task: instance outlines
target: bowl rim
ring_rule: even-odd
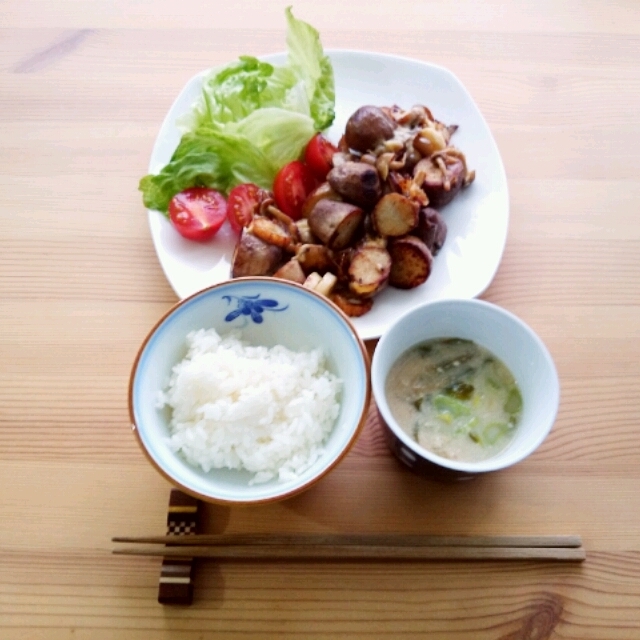
[[[172,304],[154,323],[139,346],[130,370],[128,386],[128,406],[130,427],[145,457],[160,474],[174,486],[183,492],[207,503],[229,506],[247,506],[274,503],[290,498],[303,492],[323,478],[339,464],[350,451],[363,430],[367,420],[372,399],[371,358],[363,340],[359,335],[349,317],[334,303],[325,296],[297,283],[268,276],[245,276],[217,283],[200,290]],[[343,322],[348,332],[352,334],[361,356],[365,374],[363,402],[358,422],[342,449],[332,462],[307,481],[284,492],[280,492],[262,498],[250,499],[226,499],[198,492],[183,484],[166,471],[150,453],[144,443],[135,419],[134,402],[134,384],[140,361],[148,344],[162,325],[180,309],[195,298],[205,296],[215,290],[239,284],[258,284],[262,282],[299,290],[305,295],[311,295],[327,305]]]
[[[560,402],[560,382],[557,368],[549,350],[540,337],[527,323],[512,312],[494,303],[480,299],[450,298],[425,302],[398,317],[393,324],[381,337],[372,358],[371,369],[372,392],[383,423],[383,428],[387,428],[414,454],[440,468],[454,472],[478,474],[505,469],[521,461],[533,453],[544,441],[552,429],[558,414]],[[375,390],[381,391],[383,398],[386,378],[382,379],[378,377],[379,362],[381,357],[379,347],[387,342],[392,334],[407,317],[420,314],[427,307],[442,307],[456,305],[471,307],[481,307],[501,316],[520,327],[529,337],[532,343],[542,356],[552,375],[548,385],[552,391],[550,395],[553,405],[550,411],[548,425],[538,431],[537,436],[520,454],[506,461],[496,463],[497,455],[481,461],[473,462],[449,459],[438,455],[420,445],[407,435],[397,423],[390,411],[386,399],[380,403]],[[398,353],[393,362],[402,354]]]

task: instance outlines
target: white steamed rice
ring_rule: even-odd
[[[245,469],[255,474],[251,482],[264,482],[276,477],[283,481],[297,477],[321,455],[324,443],[332,430],[340,409],[339,400],[341,381],[327,370],[322,351],[294,352],[280,345],[271,348],[248,345],[237,332],[222,337],[214,330],[201,329],[187,334],[187,356],[173,368],[167,389],[160,393],[159,405],[171,407],[169,446],[175,451],[182,454],[187,462],[207,472],[215,468]]]

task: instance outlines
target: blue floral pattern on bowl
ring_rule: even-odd
[[[240,316],[249,316],[254,323],[259,324],[263,322],[263,312],[268,311],[272,311],[277,312],[286,310],[289,305],[280,306],[278,301],[266,298],[261,300],[260,294],[249,296],[238,296],[226,295],[222,297],[230,305],[234,300],[238,307],[225,316],[225,322],[231,322]]]

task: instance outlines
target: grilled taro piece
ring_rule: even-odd
[[[348,292],[335,290],[329,295],[329,299],[337,305],[344,313],[350,317],[359,317],[370,311],[373,305],[373,298],[360,298]]]
[[[396,237],[403,236],[415,229],[419,221],[419,207],[418,203],[403,195],[398,193],[393,192],[385,195],[380,199],[374,208],[371,215],[373,226],[378,234],[382,236],[387,236]]]
[[[271,275],[279,266],[283,258],[283,250],[278,246],[265,242],[250,232],[246,229],[244,229],[234,251],[232,262],[231,272],[232,278],[247,276],[254,276]]]
[[[465,170],[463,162],[458,158],[452,158],[447,161],[440,156],[422,159],[414,169],[414,176],[418,176],[418,172],[424,174],[424,180],[421,185],[429,200],[431,207],[441,208],[452,201],[464,184]]]
[[[349,289],[359,297],[370,297],[380,292],[387,285],[392,265],[391,256],[384,246],[373,243],[364,242],[352,255],[348,271]]]
[[[317,272],[323,274],[329,271],[337,271],[337,267],[334,259],[333,252],[326,246],[322,244],[306,243],[301,245],[297,248],[295,258],[305,273]]]
[[[298,260],[294,257],[283,265],[274,273],[274,277],[302,284],[305,282],[306,276]]]
[[[325,199],[321,199],[309,214],[309,225],[313,235],[332,250],[341,250],[348,246],[362,222],[365,213],[358,207],[352,204]]]
[[[376,168],[366,163],[349,161],[334,167],[327,176],[328,181],[332,189],[346,201],[366,209],[373,208],[382,194],[382,186]]]
[[[424,207],[419,210],[418,225],[411,233],[420,238],[426,245],[431,252],[433,256],[436,256],[444,244],[447,233],[447,226],[443,217],[436,209],[429,207]]]
[[[394,239],[389,245],[389,251],[392,261],[391,271],[389,277],[389,284],[394,287],[402,289],[410,289],[418,286],[426,281],[431,272],[433,257],[425,243],[415,236],[407,236]]]
[[[397,125],[393,119],[378,107],[368,105],[359,108],[348,120],[345,131],[345,141],[348,147],[361,153],[372,151],[381,143],[393,137]]]
[[[317,202],[322,199],[328,199],[337,201],[341,200],[340,196],[332,189],[328,182],[323,182],[307,196],[302,207],[302,218],[308,218],[311,211]]]

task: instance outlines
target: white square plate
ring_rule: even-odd
[[[450,298],[474,298],[486,289],[495,275],[504,251],[509,217],[509,199],[505,171],[496,143],[480,111],[461,82],[448,69],[414,60],[376,53],[334,50],[327,52],[334,67],[336,96],[336,118],[327,135],[334,143],[338,141],[351,114],[362,105],[410,107],[419,103],[427,106],[439,121],[460,126],[453,138],[453,143],[466,155],[468,167],[476,172],[476,180],[441,211],[449,227],[446,242],[434,261],[432,273],[423,285],[408,291],[388,287],[376,297],[371,312],[352,321],[362,339],[378,338],[397,316],[426,301]],[[213,240],[205,244],[191,242],[182,238],[160,212],[148,211],[151,233],[160,263],[171,286],[181,299],[206,287],[230,279],[230,259],[237,237],[226,222]],[[157,173],[168,163],[181,138],[175,121],[190,109],[199,96],[203,79],[210,71],[204,71],[190,80],[176,99],[164,120],[152,152],[149,173]],[[269,62],[282,65],[286,60],[286,53],[262,57]]]

